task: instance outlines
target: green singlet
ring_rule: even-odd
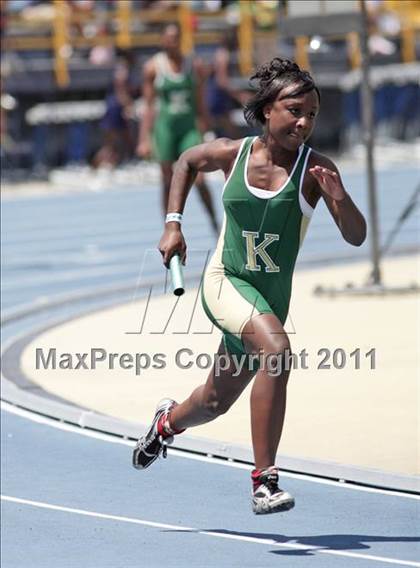
[[[184,59],[183,69],[179,73],[175,73],[170,67],[168,57],[163,51],[154,56],[155,67],[156,71],[155,85],[158,101],[158,114],[154,123],[153,136],[154,151],[156,159],[160,162],[166,161],[173,162],[177,160],[183,151],[201,142],[201,136],[196,127],[196,110],[194,73],[191,58]]]
[[[203,306],[209,318],[224,334],[225,345],[228,352],[238,354],[245,353],[241,335],[245,325],[251,318],[263,313],[273,313],[284,324],[287,317],[291,294],[292,279],[296,258],[314,208],[307,203],[302,193],[303,180],[311,149],[303,144],[299,149],[298,156],[288,180],[275,192],[254,187],[249,184],[247,174],[249,158],[255,138],[250,137],[243,140],[232,169],[223,189],[224,222],[216,250],[206,269],[201,290]]]

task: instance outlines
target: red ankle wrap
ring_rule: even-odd
[[[164,438],[179,434],[185,431],[185,429],[181,430],[177,430],[171,427],[169,420],[169,415],[162,415],[158,422],[157,427],[157,429],[160,435]]]
[[[260,484],[259,480],[262,470],[260,469],[254,469],[251,474],[252,481],[254,491]]]

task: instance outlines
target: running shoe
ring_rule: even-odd
[[[173,399],[164,399],[159,402],[152,424],[146,434],[139,439],[133,451],[132,464],[137,469],[144,469],[150,466],[161,454],[166,458],[167,450],[167,445],[173,443],[173,435],[164,433],[163,429],[159,428],[159,424],[166,420],[170,412],[177,404]]]
[[[253,469],[252,476],[253,486],[252,507],[254,514],[267,514],[285,511],[292,509],[295,504],[294,498],[288,493],[278,487],[279,473],[279,468],[272,466],[262,470]]]

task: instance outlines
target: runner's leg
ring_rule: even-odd
[[[227,355],[230,361],[229,366],[226,370],[221,370],[217,376],[214,364],[211,370],[206,383],[195,389],[192,393],[189,398],[177,406],[171,411],[170,418],[170,424],[173,429],[180,430],[209,422],[213,420],[220,415],[226,413],[232,405],[238,398],[255,374],[254,370],[250,372],[245,364],[241,372],[236,376],[232,376],[235,372],[237,368],[231,358],[226,352],[223,340],[219,346],[218,355]]]
[[[284,370],[276,376],[270,375],[270,371],[267,367],[267,357],[271,354],[273,362],[275,356],[279,361],[284,362],[284,355],[290,353],[290,345],[288,337],[279,319],[273,314],[261,314],[251,319],[246,325],[242,333],[242,340],[248,352],[253,353],[261,353],[261,364],[255,379],[251,393],[251,418],[252,438],[256,469],[263,469],[274,465],[283,426],[286,406],[286,392],[289,372]]]

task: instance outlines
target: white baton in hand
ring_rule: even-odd
[[[173,291],[174,295],[179,296],[183,295],[185,291],[183,273],[182,266],[179,254],[174,254],[170,260],[169,264],[171,276]]]

